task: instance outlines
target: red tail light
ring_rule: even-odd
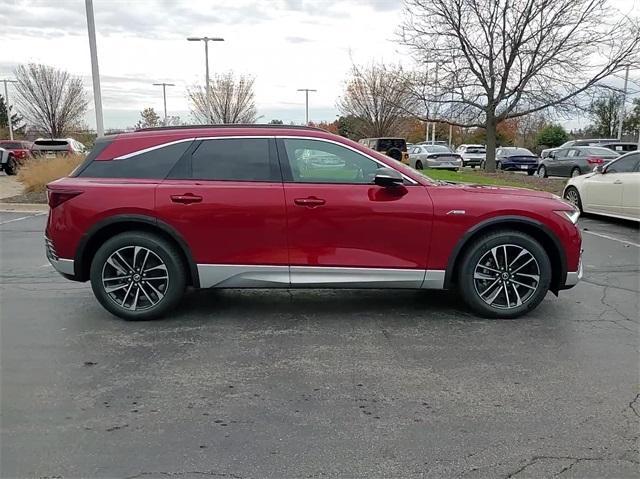
[[[603,164],[604,163],[604,159],[600,157],[589,156],[587,159],[588,164],[592,165],[596,164],[595,165]]]
[[[65,202],[83,193],[82,191],[72,190],[55,190],[47,189],[48,206],[53,209]]]

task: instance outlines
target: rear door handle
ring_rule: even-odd
[[[622,180],[617,180],[612,183],[617,185],[619,184],[623,184]]]
[[[175,203],[186,204],[198,203],[202,201],[202,196],[191,194],[193,193],[187,193],[183,195],[171,195],[171,201]]]
[[[305,198],[300,198],[294,199],[294,203],[299,206],[305,206],[303,207],[313,208],[324,205],[327,202],[323,199],[315,197],[309,197]]]

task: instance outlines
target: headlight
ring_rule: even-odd
[[[553,212],[557,214],[568,220],[573,224],[575,225],[579,219],[580,213],[577,209],[571,211],[565,210],[555,211]]]

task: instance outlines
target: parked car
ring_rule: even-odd
[[[422,141],[416,144],[421,145],[436,145],[447,146],[448,148],[448,143],[447,141],[437,140],[430,140],[426,141]]]
[[[638,144],[634,142],[614,142],[610,143],[603,143],[598,146],[610,149],[622,155],[628,152],[636,151],[638,148]]]
[[[15,174],[9,166],[8,170],[7,167],[9,159],[9,151],[4,149],[5,148],[0,147],[0,170],[4,170],[8,176],[10,174]]]
[[[17,171],[31,156],[30,147],[31,149],[31,143],[27,141],[17,140],[0,140],[0,146],[9,152],[10,152],[10,157],[4,166],[0,165],[0,169],[4,169],[8,175],[13,175],[17,173]]]
[[[451,151],[448,147],[440,145],[420,144],[413,147],[409,152],[409,161],[411,166],[419,170],[425,168],[440,169],[444,169],[456,171],[462,167],[462,157],[458,154]]]
[[[534,309],[550,290],[555,292],[575,286],[581,276],[581,236],[576,224],[579,212],[573,205],[549,193],[517,188],[504,188],[433,181],[417,171],[363,145],[314,127],[222,125],[217,126],[161,128],[101,137],[83,163],[70,176],[48,184],[49,215],[45,235],[47,257],[56,270],[69,279],[90,282],[96,298],[109,312],[127,319],[151,319],[166,313],[179,302],[187,285],[200,288],[365,288],[456,289],[475,313],[496,318],[513,318]],[[341,159],[342,168],[300,168],[310,151]]]
[[[567,148],[575,146],[599,146],[602,144],[606,144],[611,143],[619,141],[615,139],[606,139],[602,138],[598,139],[586,139],[570,140],[564,143],[558,147],[554,148],[545,149],[541,151],[541,158],[544,159],[548,157],[551,152],[556,151],[560,149]]]
[[[581,212],[592,213],[626,219],[640,222],[640,152],[631,152],[619,157],[606,165],[597,167],[595,172],[569,179],[562,196],[579,208]]]
[[[35,156],[44,156],[49,158],[53,158],[57,155],[76,154],[83,154],[87,151],[85,145],[71,138],[59,139],[52,139],[40,138],[35,140],[31,148],[31,153]]]
[[[537,171],[538,165],[538,157],[528,150],[528,149],[516,147],[500,147],[496,149],[496,169],[508,171],[526,171],[531,176]],[[485,168],[485,160],[481,164],[481,168]]]
[[[538,168],[538,175],[542,177],[553,176],[574,177],[591,172],[596,166],[604,164],[618,157],[618,153],[606,148],[600,147],[579,147],[562,148],[553,152],[546,158],[540,161]]]
[[[463,161],[463,166],[470,166],[474,168],[481,165],[482,161],[486,160],[486,149],[484,145],[470,144],[462,144],[456,149],[456,153],[461,154]]]
[[[408,165],[409,159],[406,140],[402,138],[367,138],[360,140],[360,143],[367,146],[372,149]]]

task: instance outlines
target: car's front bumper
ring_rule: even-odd
[[[581,280],[583,276],[583,262],[581,256],[579,263],[577,271],[573,272],[567,272],[564,287],[561,289],[567,289],[571,288],[577,284]]]

